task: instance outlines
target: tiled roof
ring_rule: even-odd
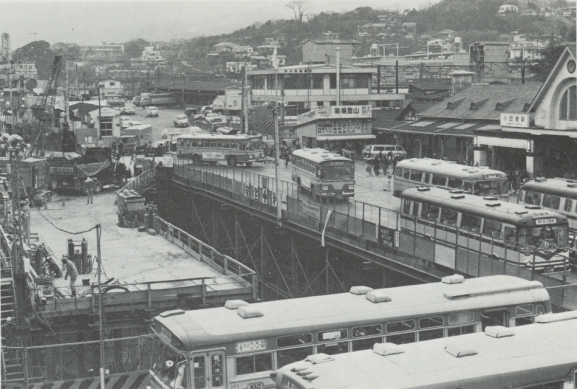
[[[444,82],[439,81],[435,82],[416,82],[409,84],[410,86],[426,91],[431,91],[444,90],[449,91],[450,87],[450,80],[448,80]]]
[[[374,109],[372,112],[374,120],[372,127],[375,128],[379,128],[390,125],[390,122],[394,122],[398,119],[402,112],[402,110],[385,110],[387,109],[380,110]],[[404,122],[398,121],[397,124],[398,126]]]
[[[530,104],[538,92],[540,85],[531,84],[517,85],[501,84],[503,85],[473,85],[468,88],[437,104],[421,113],[421,117],[426,118],[456,118],[461,119],[500,120],[500,114],[504,112],[519,113],[523,112],[524,104]],[[495,110],[498,103],[502,106],[502,110]],[[471,109],[474,102],[474,109]]]

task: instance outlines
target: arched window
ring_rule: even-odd
[[[563,95],[561,101],[559,112],[559,120],[577,120],[577,98],[576,94],[577,86],[574,85],[567,89]]]

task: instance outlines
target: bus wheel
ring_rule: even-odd
[[[228,162],[228,166],[230,167],[234,167],[232,168],[236,167],[237,163],[236,158],[234,156],[230,156],[232,157],[229,157]]]
[[[201,159],[200,155],[196,154],[195,154],[192,159],[193,159],[193,164],[196,165],[200,165],[201,163]]]
[[[94,193],[97,194],[101,192],[102,190],[102,183],[98,180],[96,179],[94,182]]]
[[[252,162],[246,162],[246,166],[248,167],[252,166]]]

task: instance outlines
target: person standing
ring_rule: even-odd
[[[63,268],[63,272],[65,272],[64,278],[66,281],[67,277],[70,277],[70,282],[71,296],[74,297],[76,296],[76,286],[75,284],[78,276],[78,272],[76,267],[74,263],[71,261],[65,256],[62,258]]]
[[[369,159],[366,161],[366,165],[365,170],[367,172],[367,176],[370,177],[372,177],[372,173],[373,167],[372,161],[373,160]]]
[[[86,181],[85,179],[85,184],[87,196],[87,205],[89,204],[93,204],[94,186],[94,179],[90,178],[92,177],[87,177]]]
[[[373,161],[373,166],[375,174],[375,176],[379,176],[380,163],[380,159],[379,161],[378,156],[376,156]]]

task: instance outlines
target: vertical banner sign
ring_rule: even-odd
[[[11,60],[10,39],[10,34],[5,32],[3,33],[2,34],[2,43],[1,41],[2,47],[2,55],[5,59],[7,61]]]
[[[250,196],[250,186],[248,184],[244,183],[243,182],[244,189],[244,193],[245,197],[249,198]]]
[[[396,248],[395,241],[399,239],[395,239],[396,231],[393,229],[382,226],[378,226],[378,243],[382,244],[388,248]]]

